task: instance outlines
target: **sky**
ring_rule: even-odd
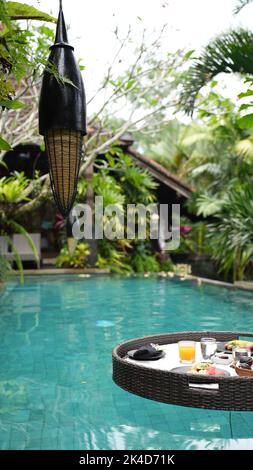
[[[167,25],[162,47],[166,50],[173,51],[180,48],[200,50],[210,39],[222,31],[227,30],[231,27],[243,26],[253,29],[253,4],[245,7],[240,14],[233,16],[233,10],[237,0],[89,0],[63,0],[63,6],[66,22],[69,26],[69,40],[75,48],[75,53],[78,58],[82,58],[82,62],[85,66],[84,79],[87,97],[91,96],[98,87],[106,69],[116,50],[115,36],[113,32],[117,26],[120,35],[124,35],[130,24],[132,28],[134,41],[138,44],[141,32],[145,26],[148,34],[152,35],[154,30],[159,30],[165,24]],[[59,0],[26,0],[25,2],[57,17]],[[222,85],[225,94],[236,95],[241,89],[237,78],[226,79]],[[131,53],[124,57],[126,67],[131,64]]]

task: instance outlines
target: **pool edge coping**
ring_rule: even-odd
[[[172,272],[165,273],[161,272],[159,273],[146,273],[134,275],[135,274],[126,276],[122,275],[122,277],[141,277],[145,278],[153,276],[160,278],[172,279],[175,278],[181,280],[182,282],[186,280],[193,281],[199,285],[203,284],[207,284],[230,289],[242,290],[250,292],[253,292],[253,281],[252,286],[248,285],[243,285],[235,283],[230,283],[213,279],[192,275],[190,274],[182,275]],[[82,274],[99,275],[111,275],[113,276],[109,269],[87,268],[83,269],[75,268],[74,269],[68,268],[47,268],[43,269],[30,269],[24,270],[24,274],[28,276],[36,276],[43,275],[41,276],[52,275],[78,275]],[[19,271],[14,271],[11,275],[11,277],[19,276]]]

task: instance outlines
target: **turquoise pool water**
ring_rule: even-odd
[[[41,277],[26,278],[26,285],[20,286],[17,281],[9,283],[0,298],[0,352],[1,356],[0,375],[0,449],[253,449],[253,413],[212,411],[179,407],[154,402],[129,394],[116,386],[111,380],[111,350],[117,344],[130,338],[167,331],[218,329],[252,330],[253,308],[253,294],[205,285],[198,286],[190,282],[152,278],[126,278],[61,276]]]

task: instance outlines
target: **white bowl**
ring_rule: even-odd
[[[221,353],[217,353],[213,355],[212,358],[211,358],[214,363],[219,364],[228,365],[232,363],[233,361],[233,359],[232,354]],[[225,357],[226,355],[226,359]]]

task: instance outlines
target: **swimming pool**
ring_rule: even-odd
[[[253,413],[217,411],[178,407],[150,401],[130,394],[120,389],[111,381],[111,350],[117,344],[130,338],[164,332],[188,330],[237,330],[252,331],[253,307],[253,293],[207,285],[196,286],[193,282],[155,278],[130,278],[62,276],[28,276],[23,287],[16,281],[9,282],[0,297],[0,449],[233,449],[253,449]]]

